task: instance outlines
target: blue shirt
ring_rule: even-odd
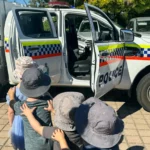
[[[27,97],[23,95],[18,87],[16,87],[15,98],[16,101],[24,101],[28,98]],[[10,99],[8,95],[6,97],[6,102],[9,106]]]

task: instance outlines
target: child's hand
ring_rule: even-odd
[[[52,100],[47,101],[48,103],[48,107],[46,108],[43,109],[49,111],[53,113],[55,112],[53,107]]]
[[[15,93],[16,89],[16,87],[13,87],[9,89],[7,94],[8,94],[10,100],[14,100]]]
[[[53,139],[59,142],[60,143],[65,140],[65,135],[63,131],[59,129],[57,129],[53,132],[52,139]]]
[[[69,148],[67,142],[65,138],[65,135],[63,131],[59,129],[58,129],[54,131],[52,137],[51,138],[59,142],[60,146],[61,149],[65,149],[69,150]]]
[[[22,115],[25,115],[27,117],[31,115],[34,111],[36,108],[37,107],[34,107],[31,109],[28,107],[26,103],[24,103],[20,108],[22,112],[21,116]]]

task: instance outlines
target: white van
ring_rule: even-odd
[[[67,86],[75,86],[90,87],[95,94],[96,97],[100,97],[112,89],[115,88],[137,92],[137,99],[146,110],[150,111],[150,107],[149,96],[145,97],[146,93],[149,93],[150,82],[149,77],[150,64],[147,49],[147,55],[141,50],[144,46],[148,48],[149,45],[142,43],[141,39],[137,37],[134,38],[132,31],[128,30],[120,30],[120,28],[115,26],[113,22],[108,18],[104,12],[98,8],[91,5],[85,4],[85,10],[75,9],[30,8],[12,8],[7,15],[6,21],[2,20],[6,24],[2,27],[4,30],[4,40],[5,48],[1,50],[6,59],[7,68],[8,74],[9,83],[14,84],[18,82],[14,77],[12,73],[15,68],[15,60],[21,56],[30,56],[39,64],[45,65],[49,71],[49,75],[52,80],[52,85]],[[87,20],[88,17],[90,25],[92,36],[91,44],[84,49],[83,53],[79,53],[79,48],[77,31],[82,21]],[[93,20],[98,22],[100,26],[100,32],[97,36],[93,21]]]

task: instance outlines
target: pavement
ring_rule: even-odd
[[[114,108],[117,112],[119,116],[119,117],[123,119],[125,123],[125,127],[122,138],[119,145],[120,149],[121,150],[150,150],[150,113],[147,112],[140,107],[137,103],[132,100],[128,98],[126,93],[118,91],[113,91],[106,95],[102,98],[106,103]],[[13,150],[8,134],[10,128],[8,123],[7,114],[7,108],[8,106],[3,102],[1,102],[0,105],[0,150]]]

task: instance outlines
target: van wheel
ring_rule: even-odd
[[[150,73],[146,75],[139,81],[139,82],[137,86],[136,91],[137,100],[142,107],[147,111],[150,112]]]

